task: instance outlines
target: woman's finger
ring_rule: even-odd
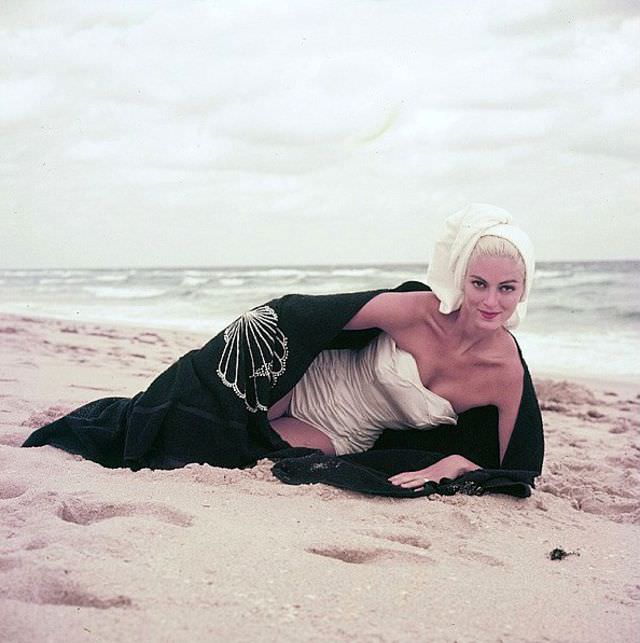
[[[407,481],[420,477],[418,472],[405,472],[392,476],[388,479],[391,483],[396,484],[400,484]]]
[[[427,478],[419,477],[420,478],[415,478],[399,485],[405,488],[423,487],[426,483],[431,482]]]
[[[390,479],[389,480],[392,484],[399,485],[404,485],[412,482],[415,478],[411,477],[404,477],[400,478],[396,478]]]
[[[404,475],[406,474],[398,474],[388,478],[388,481],[392,483],[393,484],[399,484],[404,481]]]

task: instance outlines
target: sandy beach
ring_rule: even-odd
[[[268,641],[637,641],[640,637],[640,387],[630,382],[584,382],[535,378],[545,420],[547,445],[544,471],[531,498],[523,500],[501,495],[436,497],[405,500],[363,496],[320,485],[288,486],[272,477],[268,460],[249,470],[225,470],[201,464],[174,471],[109,470],[51,447],[19,449],[31,430],[97,397],[133,395],[183,352],[202,344],[209,337],[193,334],[0,315],[0,640],[5,641],[192,641],[197,640]],[[548,558],[555,547],[572,553],[561,561]]]

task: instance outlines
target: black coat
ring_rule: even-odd
[[[104,398],[81,407],[32,433],[23,446],[39,446],[47,444],[81,455],[108,467],[150,468],[171,469],[195,462],[230,468],[250,466],[261,458],[308,455],[309,449],[291,449],[269,425],[266,409],[292,389],[321,350],[332,348],[360,349],[380,331],[343,331],[343,327],[367,301],[384,290],[331,295],[287,295],[247,312],[199,349],[188,352],[155,379],[146,390],[130,398]],[[498,452],[498,416],[496,407],[478,407],[459,414],[457,426],[444,426],[425,431],[384,431],[373,450],[384,449],[389,461],[398,461],[399,449],[409,449],[398,470],[411,470],[417,450],[431,460],[457,452],[488,470],[524,471],[527,485],[540,473],[543,456],[542,418],[525,360],[523,394],[514,430],[500,468]],[[378,471],[394,470],[380,466],[381,452],[373,455],[341,456],[344,462],[368,466],[374,457]],[[409,281],[394,290],[429,290],[424,284]],[[278,463],[275,474],[282,473],[288,463]]]

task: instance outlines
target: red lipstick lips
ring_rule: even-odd
[[[480,310],[481,311],[479,311],[482,317],[487,320],[491,320],[497,317],[497,316],[501,313],[497,312],[492,313]]]

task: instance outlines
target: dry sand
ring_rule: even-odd
[[[131,395],[144,388],[165,365],[206,339],[202,336],[1,315],[0,326],[0,641],[191,641],[195,640],[272,641],[640,641],[640,511],[639,388],[631,384],[586,386],[563,381],[537,381],[546,424],[547,452],[544,474],[531,498],[524,500],[498,495],[391,499],[363,496],[324,486],[286,486],[274,478],[266,461],[249,470],[227,470],[195,464],[174,472],[109,470],[50,447],[18,449],[32,429],[98,396]],[[549,560],[548,553],[557,546],[576,553],[562,560]]]

